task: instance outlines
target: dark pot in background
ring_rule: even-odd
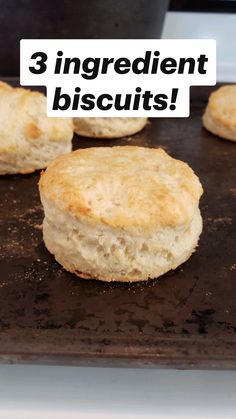
[[[55,1],[43,0],[13,0],[9,1],[0,1],[0,76],[12,76],[19,75],[19,40],[23,38],[136,38],[159,38],[162,30],[165,14],[170,0],[59,0]]]

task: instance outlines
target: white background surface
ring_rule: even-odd
[[[0,419],[119,419],[180,419],[236,419],[236,374],[232,372],[183,371],[144,369],[116,369],[94,368],[38,366],[2,365],[0,369]]]
[[[227,419],[236,418],[236,372],[196,371],[143,370],[65,367],[2,365],[0,369],[0,419],[131,419]],[[236,15],[196,14],[169,13],[166,20],[163,37],[172,38],[197,37],[218,39],[218,80],[236,82],[236,35]]]
[[[169,12],[167,14],[162,35],[162,38],[171,39],[178,38],[182,39],[187,38],[191,38],[216,39],[217,45],[217,75],[218,81],[225,81],[236,82],[236,14],[230,13],[225,14],[213,13],[189,13]]]

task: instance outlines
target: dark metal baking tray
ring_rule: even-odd
[[[200,177],[205,193],[201,201],[201,208],[204,221],[204,229],[197,251],[184,265],[158,279],[146,283],[126,284],[112,284],[80,279],[69,273],[56,263],[43,244],[41,227],[43,215],[37,187],[39,173],[22,176],[5,176],[0,179],[0,362],[11,362],[126,366],[164,366],[182,368],[236,368],[236,256],[235,252],[236,226],[236,144],[215,137],[202,128],[201,117],[211,88],[191,88],[191,117],[187,119],[155,119],[140,133],[130,138],[109,141],[74,138],[74,148],[81,147],[123,145],[127,144],[154,147],[162,146],[174,157],[188,162]]]

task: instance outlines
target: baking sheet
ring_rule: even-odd
[[[118,140],[96,140],[74,137],[74,148],[94,146],[133,145],[152,147],[162,147],[174,157],[188,162],[200,177],[205,192],[200,204],[204,222],[204,230],[196,253],[182,266],[158,279],[136,284],[112,284],[80,279],[65,271],[54,259],[44,247],[41,227],[43,216],[37,185],[40,172],[23,176],[17,175],[0,177],[0,362],[24,362],[62,364],[126,366],[162,366],[186,368],[236,368],[236,254],[235,250],[236,226],[236,145],[213,136],[201,127],[201,117],[211,88],[198,88],[191,88],[191,118],[152,119],[149,125],[141,132],[132,137]]]

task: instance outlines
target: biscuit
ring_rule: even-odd
[[[147,118],[110,118],[74,118],[74,129],[77,134],[81,136],[89,137],[102,138],[117,138],[132,135],[142,130],[147,123]]]
[[[73,125],[72,118],[48,118],[46,115],[46,99],[44,95],[40,93],[21,88],[14,88],[7,84],[0,82],[0,174],[30,173],[36,170],[44,168],[56,157],[61,154],[71,151],[72,145],[71,141],[73,136]]]
[[[203,116],[203,123],[204,127],[212,133],[227,140],[236,141],[236,85],[227,85],[222,87],[221,87],[210,95],[207,107]]]
[[[130,146],[121,147],[103,147],[82,149],[60,157],[53,161],[41,176],[39,185],[41,200],[44,208],[43,235],[46,246],[64,268],[80,277],[97,279],[107,281],[139,281],[157,277],[185,262],[196,248],[202,228],[202,220],[198,206],[200,197],[203,191],[198,178],[186,163],[173,159],[164,150]]]

